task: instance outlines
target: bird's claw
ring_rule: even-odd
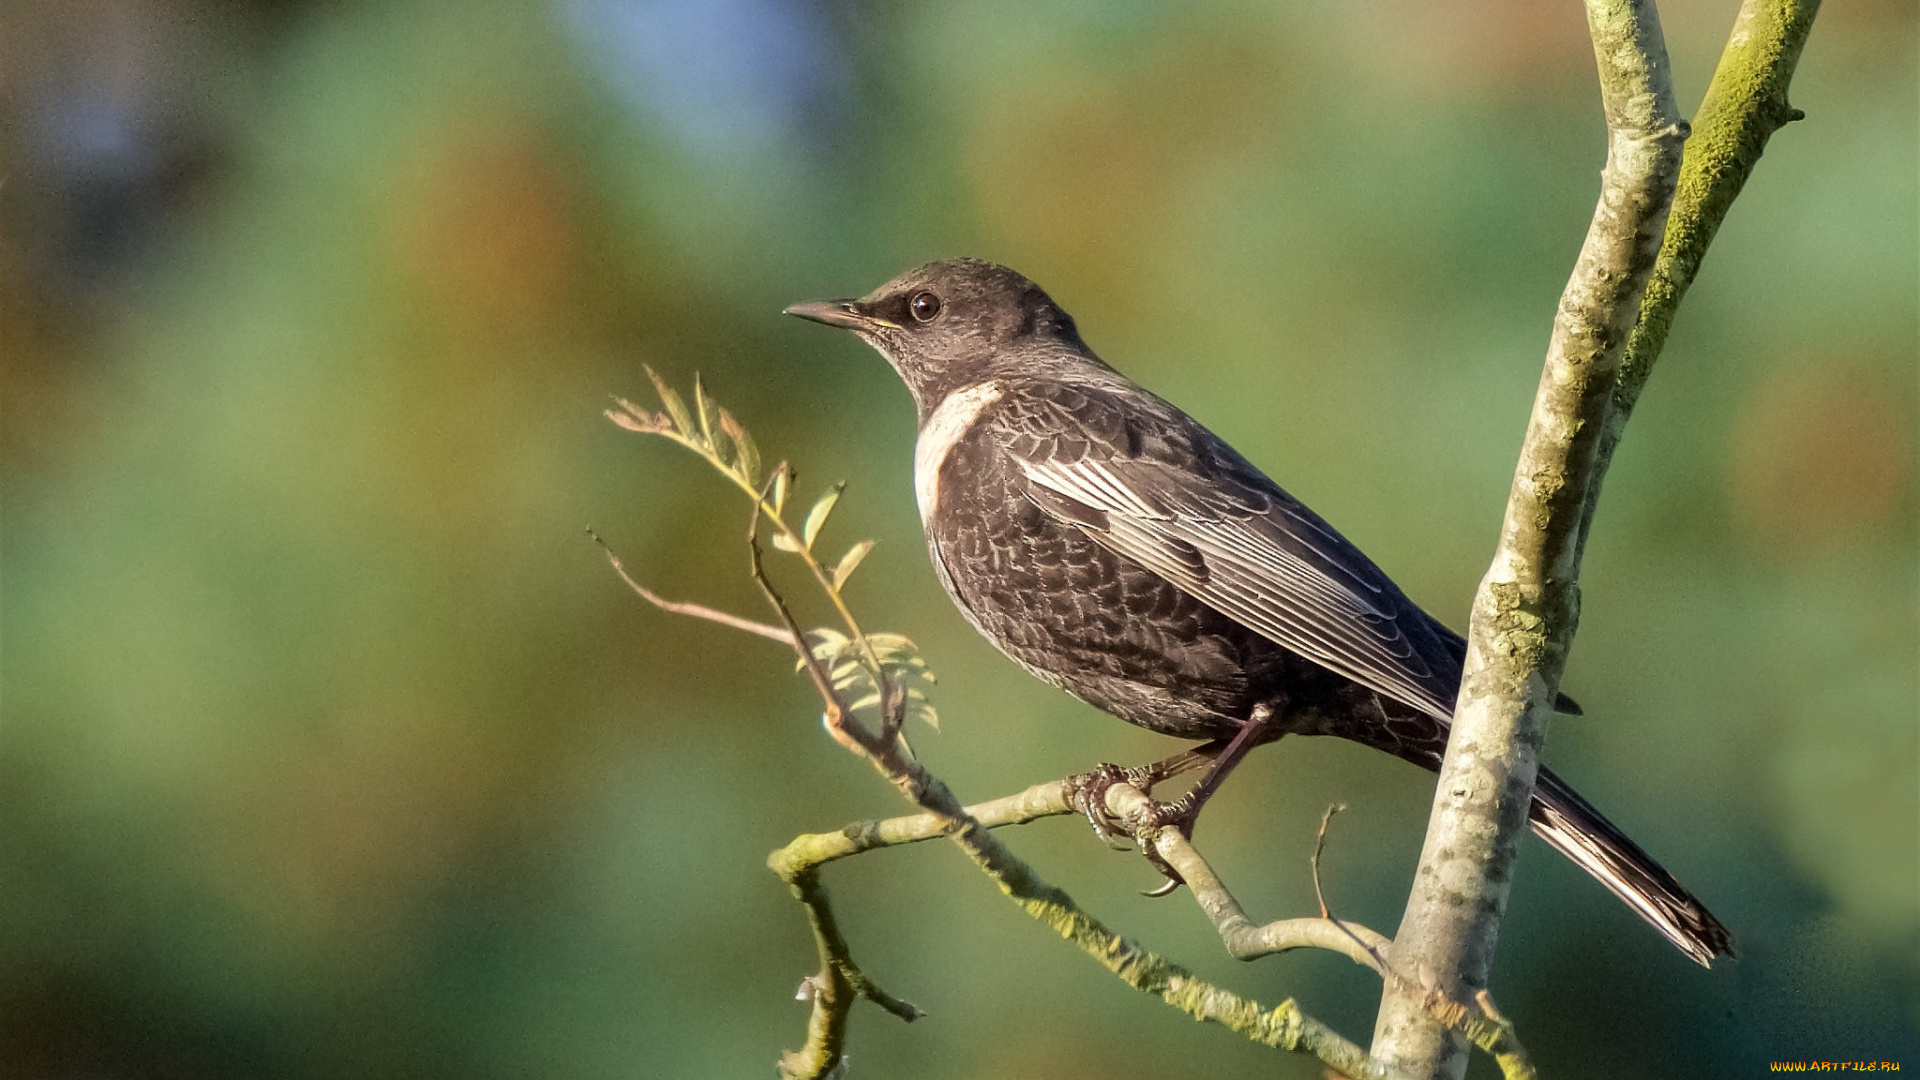
[[[1174,828],[1184,837],[1190,837],[1197,808],[1191,794],[1169,802],[1156,802],[1130,816],[1127,825],[1136,838],[1164,828]],[[1142,853],[1162,876],[1163,882],[1153,890],[1143,891],[1142,895],[1151,898],[1158,898],[1170,895],[1185,883],[1183,876],[1160,855],[1152,840],[1141,840]]]
[[[1164,877],[1161,885],[1152,890],[1144,890],[1139,894],[1148,898],[1160,898],[1170,895],[1185,883],[1176,873],[1169,870],[1162,870]]]

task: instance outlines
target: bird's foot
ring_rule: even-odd
[[[1066,801],[1083,815],[1098,838],[1113,850],[1129,850],[1131,831],[1127,823],[1107,809],[1106,793],[1116,784],[1125,784],[1149,791],[1153,779],[1146,768],[1124,768],[1111,763],[1099,763],[1092,771],[1067,777],[1063,784]]]
[[[1170,802],[1154,802],[1124,817],[1113,814],[1106,804],[1106,793],[1117,784],[1128,784],[1146,793],[1166,775],[1155,766],[1124,768],[1108,763],[1102,763],[1089,772],[1068,777],[1064,785],[1067,802],[1084,816],[1097,836],[1114,850],[1128,850],[1132,846],[1129,841],[1163,828],[1174,827],[1184,836],[1190,835],[1198,807],[1190,795]],[[1178,872],[1161,857],[1150,842],[1143,842],[1140,849],[1147,859],[1164,878],[1162,885],[1144,895],[1155,897],[1168,895],[1185,882]]]

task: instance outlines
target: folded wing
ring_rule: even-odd
[[[1458,640],[1419,610],[1356,548],[1209,432],[1168,405],[1164,414],[1116,414],[1118,402],[1083,387],[1063,400],[1031,401],[1031,408],[1005,412],[996,435],[1028,484],[1027,494],[1043,511],[1151,570],[1248,628],[1371,689],[1445,720],[1451,715],[1459,674]]]

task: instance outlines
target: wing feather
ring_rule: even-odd
[[[1130,435],[1124,446],[1091,436],[1082,423],[1069,439],[1058,434],[1081,419],[1065,410],[1033,417],[1001,442],[1036,493],[1036,505],[1263,636],[1364,685],[1443,719],[1450,717],[1458,672],[1435,662],[1446,649],[1435,626],[1359,550],[1194,422],[1170,408],[1158,439]],[[1201,462],[1229,474],[1209,476],[1196,469]],[[1180,449],[1210,439],[1204,455]],[[1033,438],[1042,423],[1051,437]]]

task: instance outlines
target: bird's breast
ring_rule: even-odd
[[[930,421],[922,435],[921,477],[940,481],[931,493],[923,485],[923,521],[936,574],[963,615],[985,638],[1037,677],[1131,723],[1183,737],[1209,738],[1232,733],[1253,703],[1270,697],[1283,649],[1213,611],[1164,578],[1101,545],[1081,528],[1054,518],[1026,494],[1027,480],[978,420],[944,441],[937,455],[928,455]]]

